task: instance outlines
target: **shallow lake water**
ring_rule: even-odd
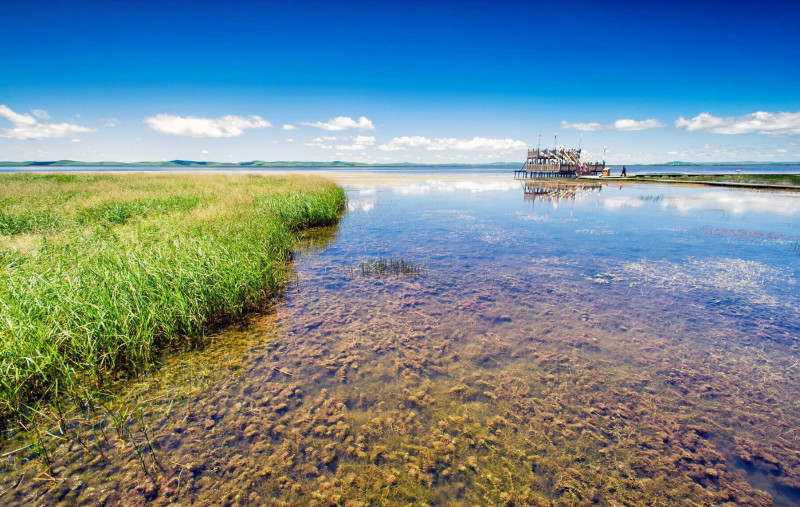
[[[7,436],[0,453],[0,502],[9,505],[487,505],[507,506],[650,505],[800,505],[800,194],[645,184],[524,186],[507,175],[471,173],[463,176],[341,175],[349,196],[348,210],[337,227],[308,232],[298,250],[289,282],[272,311],[217,334],[204,350],[171,355],[157,372],[126,389],[105,409],[83,417],[76,409],[68,426],[80,439],[45,435],[53,475],[22,436]]]

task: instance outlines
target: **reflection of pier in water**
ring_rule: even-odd
[[[602,187],[602,183],[590,183],[584,182],[580,183],[568,182],[532,181],[523,182],[524,199],[526,200],[562,199],[560,198],[573,199],[586,194],[600,191]]]
[[[581,198],[591,194],[596,194],[600,192],[602,188],[602,184],[598,182],[577,182],[573,181],[526,181],[522,183],[524,198],[525,201],[529,201],[535,204],[536,201],[547,201],[548,205],[547,210],[547,214],[549,217],[549,206],[551,202],[556,209],[560,200],[567,200],[573,203],[576,198]]]

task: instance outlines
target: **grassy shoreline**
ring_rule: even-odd
[[[725,183],[790,185],[800,186],[800,175],[792,174],[778,174],[780,173],[765,174],[737,173],[739,174],[648,174],[632,176],[635,178],[663,181],[680,180],[704,183]]]
[[[606,182],[641,182],[675,184],[696,184],[714,186],[720,186],[744,188],[786,190],[800,190],[800,175],[790,174],[755,174],[751,173],[741,174],[684,174],[680,173],[662,174],[652,173],[650,174],[640,174],[623,177],[616,175],[609,177],[582,177],[578,179],[598,180]]]
[[[263,304],[279,287],[299,229],[335,223],[346,201],[343,190],[332,183],[309,177],[284,177],[184,175],[58,175],[14,174],[0,176],[0,417],[26,411],[26,407],[62,393],[102,386],[112,375],[146,369],[165,345],[198,341],[211,326],[233,319]]]

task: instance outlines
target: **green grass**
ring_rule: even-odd
[[[687,181],[710,182],[729,182],[747,184],[795,185],[793,186],[800,186],[800,175],[790,174],[730,174],[718,175],[714,174],[700,175],[665,175],[661,176],[652,174],[646,176],[647,179],[678,179]]]
[[[197,342],[209,328],[261,307],[280,285],[298,230],[335,223],[346,201],[342,190],[331,183],[304,177],[276,178],[245,176],[175,175],[70,175],[66,178],[49,175],[0,175],[0,375],[0,416],[21,412],[25,407],[62,392],[101,387],[111,376],[145,370],[167,344]]]
[[[777,184],[796,185],[800,185],[800,175],[788,174],[736,174],[732,175],[722,175],[716,178],[710,178],[705,175],[690,176],[692,179],[701,180],[714,180],[731,182],[752,183]]]

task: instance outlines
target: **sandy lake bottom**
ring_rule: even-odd
[[[471,174],[465,177],[345,178],[349,209],[337,227],[308,232],[295,258],[291,279],[271,312],[216,334],[207,348],[168,356],[160,370],[120,392],[109,415],[74,412],[69,427],[80,439],[45,435],[55,476],[51,478],[22,436],[8,436],[0,451],[0,502],[6,505],[386,505],[606,506],[623,505],[800,506],[800,194],[656,185],[524,188],[507,176]]]

